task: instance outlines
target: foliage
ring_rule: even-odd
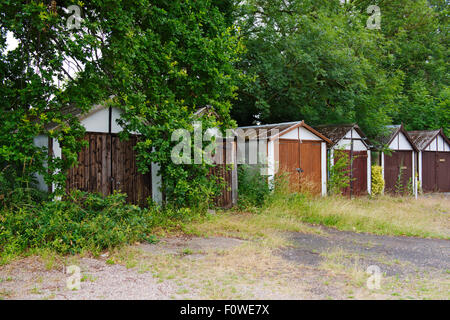
[[[0,173],[0,207],[4,207],[19,206],[26,204],[38,203],[46,199],[47,199],[47,193],[41,191],[36,188],[36,182],[34,179],[30,179],[27,181],[22,181],[15,176],[16,172],[11,166],[5,166]]]
[[[419,179],[418,173],[415,174],[415,175],[417,186],[417,190],[418,194],[423,194],[423,190],[422,188],[421,181]]]
[[[70,194],[66,200],[45,202],[39,205],[18,207],[10,209],[3,209],[0,213],[0,250],[4,255],[11,254],[20,254],[28,249],[37,248],[47,248],[63,254],[70,253],[78,253],[84,250],[96,253],[106,249],[137,241],[152,241],[151,229],[157,223],[156,212],[155,208],[145,209],[124,203],[127,195],[116,193],[107,197],[77,191]]]
[[[413,179],[411,178],[409,178],[407,186],[407,191],[409,195],[413,196],[415,195],[414,190],[413,183]]]
[[[344,189],[350,186],[351,179],[350,176],[350,169],[351,161],[349,155],[342,149],[334,149],[334,162],[335,163],[331,164],[331,159],[332,158],[328,157],[328,170],[329,174],[328,185],[327,189],[329,194],[334,195],[338,195],[342,193]]]
[[[71,40],[71,34],[67,31],[60,15],[50,12],[42,2],[33,1],[21,2],[5,0],[0,5],[2,16],[0,23],[0,76],[1,80],[0,93],[1,98],[0,109],[2,115],[0,122],[0,171],[8,167],[14,180],[13,185],[27,188],[35,172],[42,174],[48,183],[57,182],[60,187],[63,182],[65,170],[76,161],[76,153],[82,144],[79,140],[84,132],[77,119],[71,114],[66,114],[63,109],[75,101],[81,110],[87,110],[93,105],[89,95],[72,95],[62,89],[66,74],[64,60],[69,56],[86,63],[86,57],[81,48],[90,48],[88,39]],[[33,139],[41,134],[45,134],[59,141],[62,149],[63,159],[48,159],[47,147],[34,146]],[[17,47],[7,47],[13,42],[7,43],[7,38],[17,40]],[[59,126],[54,130],[50,129]]]
[[[171,150],[178,141],[171,141],[172,133],[178,129],[186,129],[194,133],[193,120],[202,121],[203,134],[209,127],[231,128],[234,124],[229,115],[230,101],[234,96],[238,75],[233,66],[242,48],[235,29],[227,25],[224,16],[210,0],[194,1],[176,1],[158,2],[151,5],[145,4],[126,8],[125,16],[133,14],[114,40],[115,50],[108,51],[108,57],[113,63],[112,72],[117,73],[127,85],[118,84],[114,86],[115,98],[112,103],[124,110],[121,123],[125,130],[125,134],[136,131],[142,135],[142,139],[137,143],[139,170],[144,173],[148,171],[151,163],[158,163],[163,181],[162,190],[167,200],[178,206],[193,206],[212,198],[212,191],[217,183],[208,177],[209,166],[204,159],[197,165],[187,164],[181,165],[171,162]],[[209,105],[214,112],[200,118],[196,118],[192,115],[196,108]],[[105,23],[108,24],[109,9],[102,8],[105,15]],[[141,35],[129,38],[128,33]],[[118,70],[116,66],[118,60],[122,64]],[[190,138],[189,142],[192,146],[194,141]],[[123,75],[123,69],[128,71]]]
[[[449,82],[448,45],[449,38],[448,23],[449,2],[445,0],[419,0],[415,1],[403,0],[353,0],[351,6],[363,14],[369,5],[378,5],[382,11],[381,32],[384,40],[380,44],[388,54],[382,61],[384,69],[395,70],[403,75],[401,90],[396,98],[398,105],[390,114],[394,123],[404,123],[407,130],[437,129],[442,127],[446,132],[450,134],[449,117],[450,110],[448,98]]]
[[[270,194],[270,188],[266,177],[260,175],[260,166],[254,165],[247,165],[243,164],[238,166],[238,190],[239,194],[238,203],[239,207],[247,209],[253,207],[261,207],[264,203],[267,198]]]
[[[209,0],[145,1],[102,1],[76,2],[82,12],[81,28],[68,30],[68,15],[64,9],[72,5],[72,1],[58,1],[54,10],[40,2],[21,2],[6,0],[0,6],[2,17],[0,24],[0,73],[2,80],[0,91],[2,98],[0,128],[0,170],[9,164],[16,172],[15,177],[26,185],[35,171],[41,173],[48,183],[56,182],[61,194],[64,189],[66,169],[75,164],[77,152],[82,146],[81,138],[85,132],[72,112],[66,112],[74,108],[82,112],[88,112],[94,104],[103,103],[118,107],[124,111],[121,123],[125,128],[122,138],[126,138],[132,132],[139,132],[143,135],[137,145],[139,171],[147,173],[152,162],[159,163],[163,177],[163,191],[167,200],[180,207],[192,205],[212,197],[215,181],[206,177],[209,167],[204,161],[198,165],[174,165],[170,158],[170,151],[175,143],[170,138],[175,129],[192,129],[193,113],[199,107],[210,105],[216,115],[202,118],[204,127],[221,126],[225,129],[234,125],[229,116],[230,100],[234,98],[237,80],[240,76],[233,66],[243,48],[230,21],[232,2],[226,0],[219,3]],[[48,157],[47,147],[33,146],[33,137],[44,134],[56,139],[62,147],[62,159]],[[8,48],[6,39],[11,36],[19,42],[16,48]]]
[[[378,63],[387,53],[378,45],[382,40],[379,32],[366,29],[365,22],[367,15],[351,14],[337,1],[318,1],[299,0],[287,2],[279,0],[275,1],[260,0],[247,2],[241,9],[241,26],[248,50],[239,66],[255,78],[255,82],[241,88],[239,98],[232,111],[234,116],[240,124],[248,124],[258,120],[265,123],[298,120],[303,119],[311,124],[343,122],[357,122],[369,135],[375,132],[382,124],[389,122],[387,115],[390,109],[395,107],[394,100],[401,82],[401,76],[394,71],[385,71]]]
[[[382,167],[377,165],[372,165],[371,172],[371,195],[373,196],[377,196],[383,194],[384,190],[385,182],[383,178],[382,171]]]
[[[434,129],[442,127],[449,133],[448,66],[448,22],[448,1],[373,0],[325,1],[301,0],[288,1],[276,0],[253,0],[241,2],[235,15],[248,51],[237,66],[254,79],[254,83],[240,86],[238,98],[231,113],[241,126],[259,121],[263,123],[273,123],[303,119],[311,125],[329,123],[358,123],[369,137],[376,137],[386,124],[403,122],[408,130],[417,129]],[[368,17],[367,8],[371,5],[378,5],[381,10],[381,30],[371,30],[365,27]]]
[[[399,171],[396,182],[394,186],[394,190],[395,194],[400,195],[404,193],[405,191],[405,186],[404,186],[402,181],[403,179],[403,162],[401,162],[399,169]]]

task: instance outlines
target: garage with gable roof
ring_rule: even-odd
[[[450,140],[444,133],[442,129],[438,130],[433,130],[411,131],[408,132],[418,150],[417,163],[418,161],[418,174],[422,189],[425,192],[450,192]]]
[[[357,124],[341,124],[339,125],[322,125],[314,127],[321,133],[332,141],[332,143],[329,148],[331,165],[334,165],[337,154],[336,155],[337,150],[345,153],[349,160],[348,174],[349,178],[348,186],[343,190],[343,194],[349,196],[370,194],[371,190],[371,157],[370,146],[367,138],[360,128]]]
[[[326,145],[332,143],[329,139],[319,132],[308,125],[304,121],[286,122],[285,123],[240,127],[236,130],[237,136],[242,141],[246,141],[245,145],[246,151],[240,150],[242,147],[238,140],[238,164],[240,161],[240,155],[247,154],[247,157],[258,156],[263,155],[267,162],[267,173],[269,181],[273,181],[276,176],[286,172],[289,176],[289,184],[291,191],[296,192],[306,189],[315,194],[326,195],[327,191],[327,149]],[[251,140],[258,141],[258,152],[249,152],[248,149]]]
[[[379,149],[381,149],[380,155],[380,159],[385,185],[385,192],[399,194],[406,194],[410,189],[415,190],[416,155],[417,149],[403,125],[389,125],[391,126],[386,126],[382,134],[378,139]],[[385,152],[386,146],[389,151]]]

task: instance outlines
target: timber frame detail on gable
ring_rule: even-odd
[[[438,130],[424,130],[410,131],[408,132],[414,142],[414,143],[418,150],[422,151],[429,147],[432,142],[439,136],[441,136],[447,143],[450,147],[450,140],[445,134],[442,128]]]
[[[396,125],[386,126],[386,134],[381,135],[381,137],[379,137],[377,142],[381,145],[379,145],[373,149],[378,150],[382,150],[384,146],[389,146],[397,136],[401,132],[405,137],[415,152],[419,152],[414,142],[402,124],[399,125]]]

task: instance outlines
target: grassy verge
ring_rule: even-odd
[[[280,232],[288,231],[307,232],[319,232],[311,225],[322,225],[347,231],[364,232],[380,235],[407,236],[450,239],[450,199],[442,198],[398,198],[386,196],[374,199],[363,197],[352,200],[340,197],[313,198],[302,195],[292,194],[277,194],[270,197],[264,206],[254,213],[232,212],[221,212],[206,219],[197,220],[183,226],[183,232],[190,234],[207,236],[215,235],[235,237],[247,239],[264,238],[271,244],[275,246],[282,244],[284,238],[280,236]]]
[[[319,224],[343,230],[361,232],[366,232],[381,235],[410,236],[429,238],[441,238],[450,239],[450,199],[442,198],[422,198],[418,199],[410,198],[390,197],[386,196],[375,199],[364,197],[351,200],[340,197],[330,197],[311,200],[302,200],[295,196],[280,196],[272,201],[265,210],[269,214],[274,211],[280,211],[297,217],[299,221],[314,224]]]

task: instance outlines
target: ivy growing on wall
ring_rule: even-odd
[[[137,146],[139,170],[144,173],[148,171],[151,162],[159,163],[163,178],[163,190],[167,200],[177,206],[188,206],[210,198],[215,183],[206,177],[210,166],[204,162],[197,165],[174,165],[170,158],[170,150],[176,142],[171,141],[172,131],[181,128],[191,129],[194,111],[199,107],[210,105],[215,115],[202,118],[204,128],[217,125],[225,129],[234,125],[229,116],[231,101],[234,97],[237,83],[242,77],[233,67],[243,49],[237,30],[230,25],[229,11],[232,6],[231,1],[220,2],[220,6],[211,0],[143,1],[96,0],[76,3],[81,13],[81,27],[69,28],[68,21],[73,13],[64,9],[75,3],[69,1],[21,2],[6,0],[0,6],[2,14],[0,25],[0,71],[2,82],[0,89],[2,118],[0,124],[0,172],[13,168],[15,179],[10,189],[30,183],[34,172],[42,173],[48,183],[57,183],[59,193],[63,192],[66,169],[75,164],[84,131],[76,117],[64,111],[69,107],[75,107],[86,113],[95,103],[107,103],[123,110],[122,123],[126,131],[121,135],[125,140],[132,131],[142,134]],[[48,149],[33,146],[33,138],[40,134],[45,134],[58,140],[62,148],[62,159],[48,158]],[[11,41],[6,38],[17,40],[17,48],[10,48]],[[58,124],[57,130],[49,130],[49,124]]]

